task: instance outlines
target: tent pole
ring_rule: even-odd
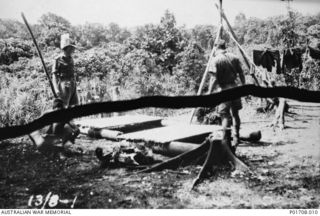
[[[209,57],[209,60],[206,66],[206,68],[204,74],[203,74],[201,82],[198,90],[197,95],[201,95],[202,93],[203,88],[205,84],[209,70],[209,65],[214,54],[216,50],[215,47],[213,47]],[[220,6],[220,23],[217,34],[215,40],[214,44],[216,44],[219,39],[221,35],[223,30],[222,19],[222,0],[219,0]],[[195,114],[196,110],[196,108],[195,107],[192,111],[189,122],[192,123],[192,120]]]
[[[241,53],[244,60],[246,64],[250,71],[251,69],[251,67],[255,66],[255,65],[246,54],[244,50],[243,50],[241,46],[238,42],[238,39],[233,30],[225,14],[222,9],[220,9],[221,15],[223,19],[224,19],[227,25],[229,31],[228,32],[230,35],[232,39],[236,44],[238,46],[240,53]],[[256,84],[256,85],[260,86],[260,85],[254,73],[249,74],[251,75],[254,80]],[[216,4],[215,4],[217,9],[219,10],[219,6]]]

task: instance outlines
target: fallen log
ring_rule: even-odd
[[[161,154],[167,156],[176,156],[181,154],[195,149],[200,146],[198,145],[200,144],[182,142],[176,141],[172,141],[172,142],[164,144],[158,145],[153,145],[152,148],[153,153]]]
[[[167,156],[176,156],[195,149],[200,146],[198,145],[200,144],[176,141],[172,141],[172,142],[164,144],[158,145],[153,145],[151,150],[155,153],[160,154]],[[261,139],[262,135],[261,136],[261,131],[253,131],[255,132],[241,134],[240,140],[248,142],[257,142]]]
[[[102,138],[114,140],[117,140],[119,136],[123,134],[123,132],[117,131],[116,130],[102,129],[86,127],[87,128],[81,127],[80,128],[80,133],[84,134],[92,138],[100,139]]]
[[[146,173],[156,171],[160,171],[166,169],[175,169],[184,164],[184,163],[189,164],[198,158],[199,154],[200,155],[206,154],[209,148],[209,139],[207,138],[204,142],[195,149],[184,153],[177,156],[161,163],[157,164],[139,172],[144,173]]]

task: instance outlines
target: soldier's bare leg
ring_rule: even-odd
[[[70,135],[71,133],[70,140],[74,145],[75,139],[80,133],[80,131],[79,129],[75,124],[73,120],[72,120],[67,123],[69,125]],[[70,93],[70,95],[68,103],[68,107],[72,106],[77,105],[79,104],[79,100],[75,85],[75,83],[73,83],[72,88],[73,89]]]
[[[239,115],[239,111],[236,109],[231,109],[232,123],[232,134],[233,138],[232,142],[232,146],[235,148],[239,145],[240,139],[240,133],[239,135],[241,121]]]
[[[223,131],[222,136],[222,144],[229,146],[230,149],[231,147],[231,131],[230,129],[232,122],[230,114],[226,113],[220,115],[221,117],[221,123]]]
[[[274,128],[273,129],[274,131],[278,124],[279,127],[281,131],[282,130],[285,128],[285,105],[286,103],[284,98],[279,98],[279,103],[276,109],[275,117],[274,118],[272,122],[269,126]]]

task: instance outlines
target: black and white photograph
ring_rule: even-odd
[[[163,209],[176,210],[205,209],[207,214],[217,214],[216,209],[223,209],[227,215],[246,215],[251,212],[264,213],[266,209],[279,210],[279,215],[319,215],[320,209],[320,0],[23,0],[0,0],[0,215],[38,214],[43,215],[74,215],[81,210],[133,210]],[[177,214],[172,210],[165,214]]]

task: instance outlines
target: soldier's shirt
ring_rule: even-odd
[[[73,80],[75,76],[74,69],[74,62],[72,57],[66,57],[63,55],[59,55],[55,60],[53,66],[52,73],[56,74],[58,78],[65,80]]]
[[[239,59],[234,55],[232,53],[228,53],[225,51],[220,50],[216,52],[216,56],[210,61],[208,70],[214,74],[218,84],[222,89],[225,89],[230,87],[234,87],[236,86],[237,74],[243,73]]]

